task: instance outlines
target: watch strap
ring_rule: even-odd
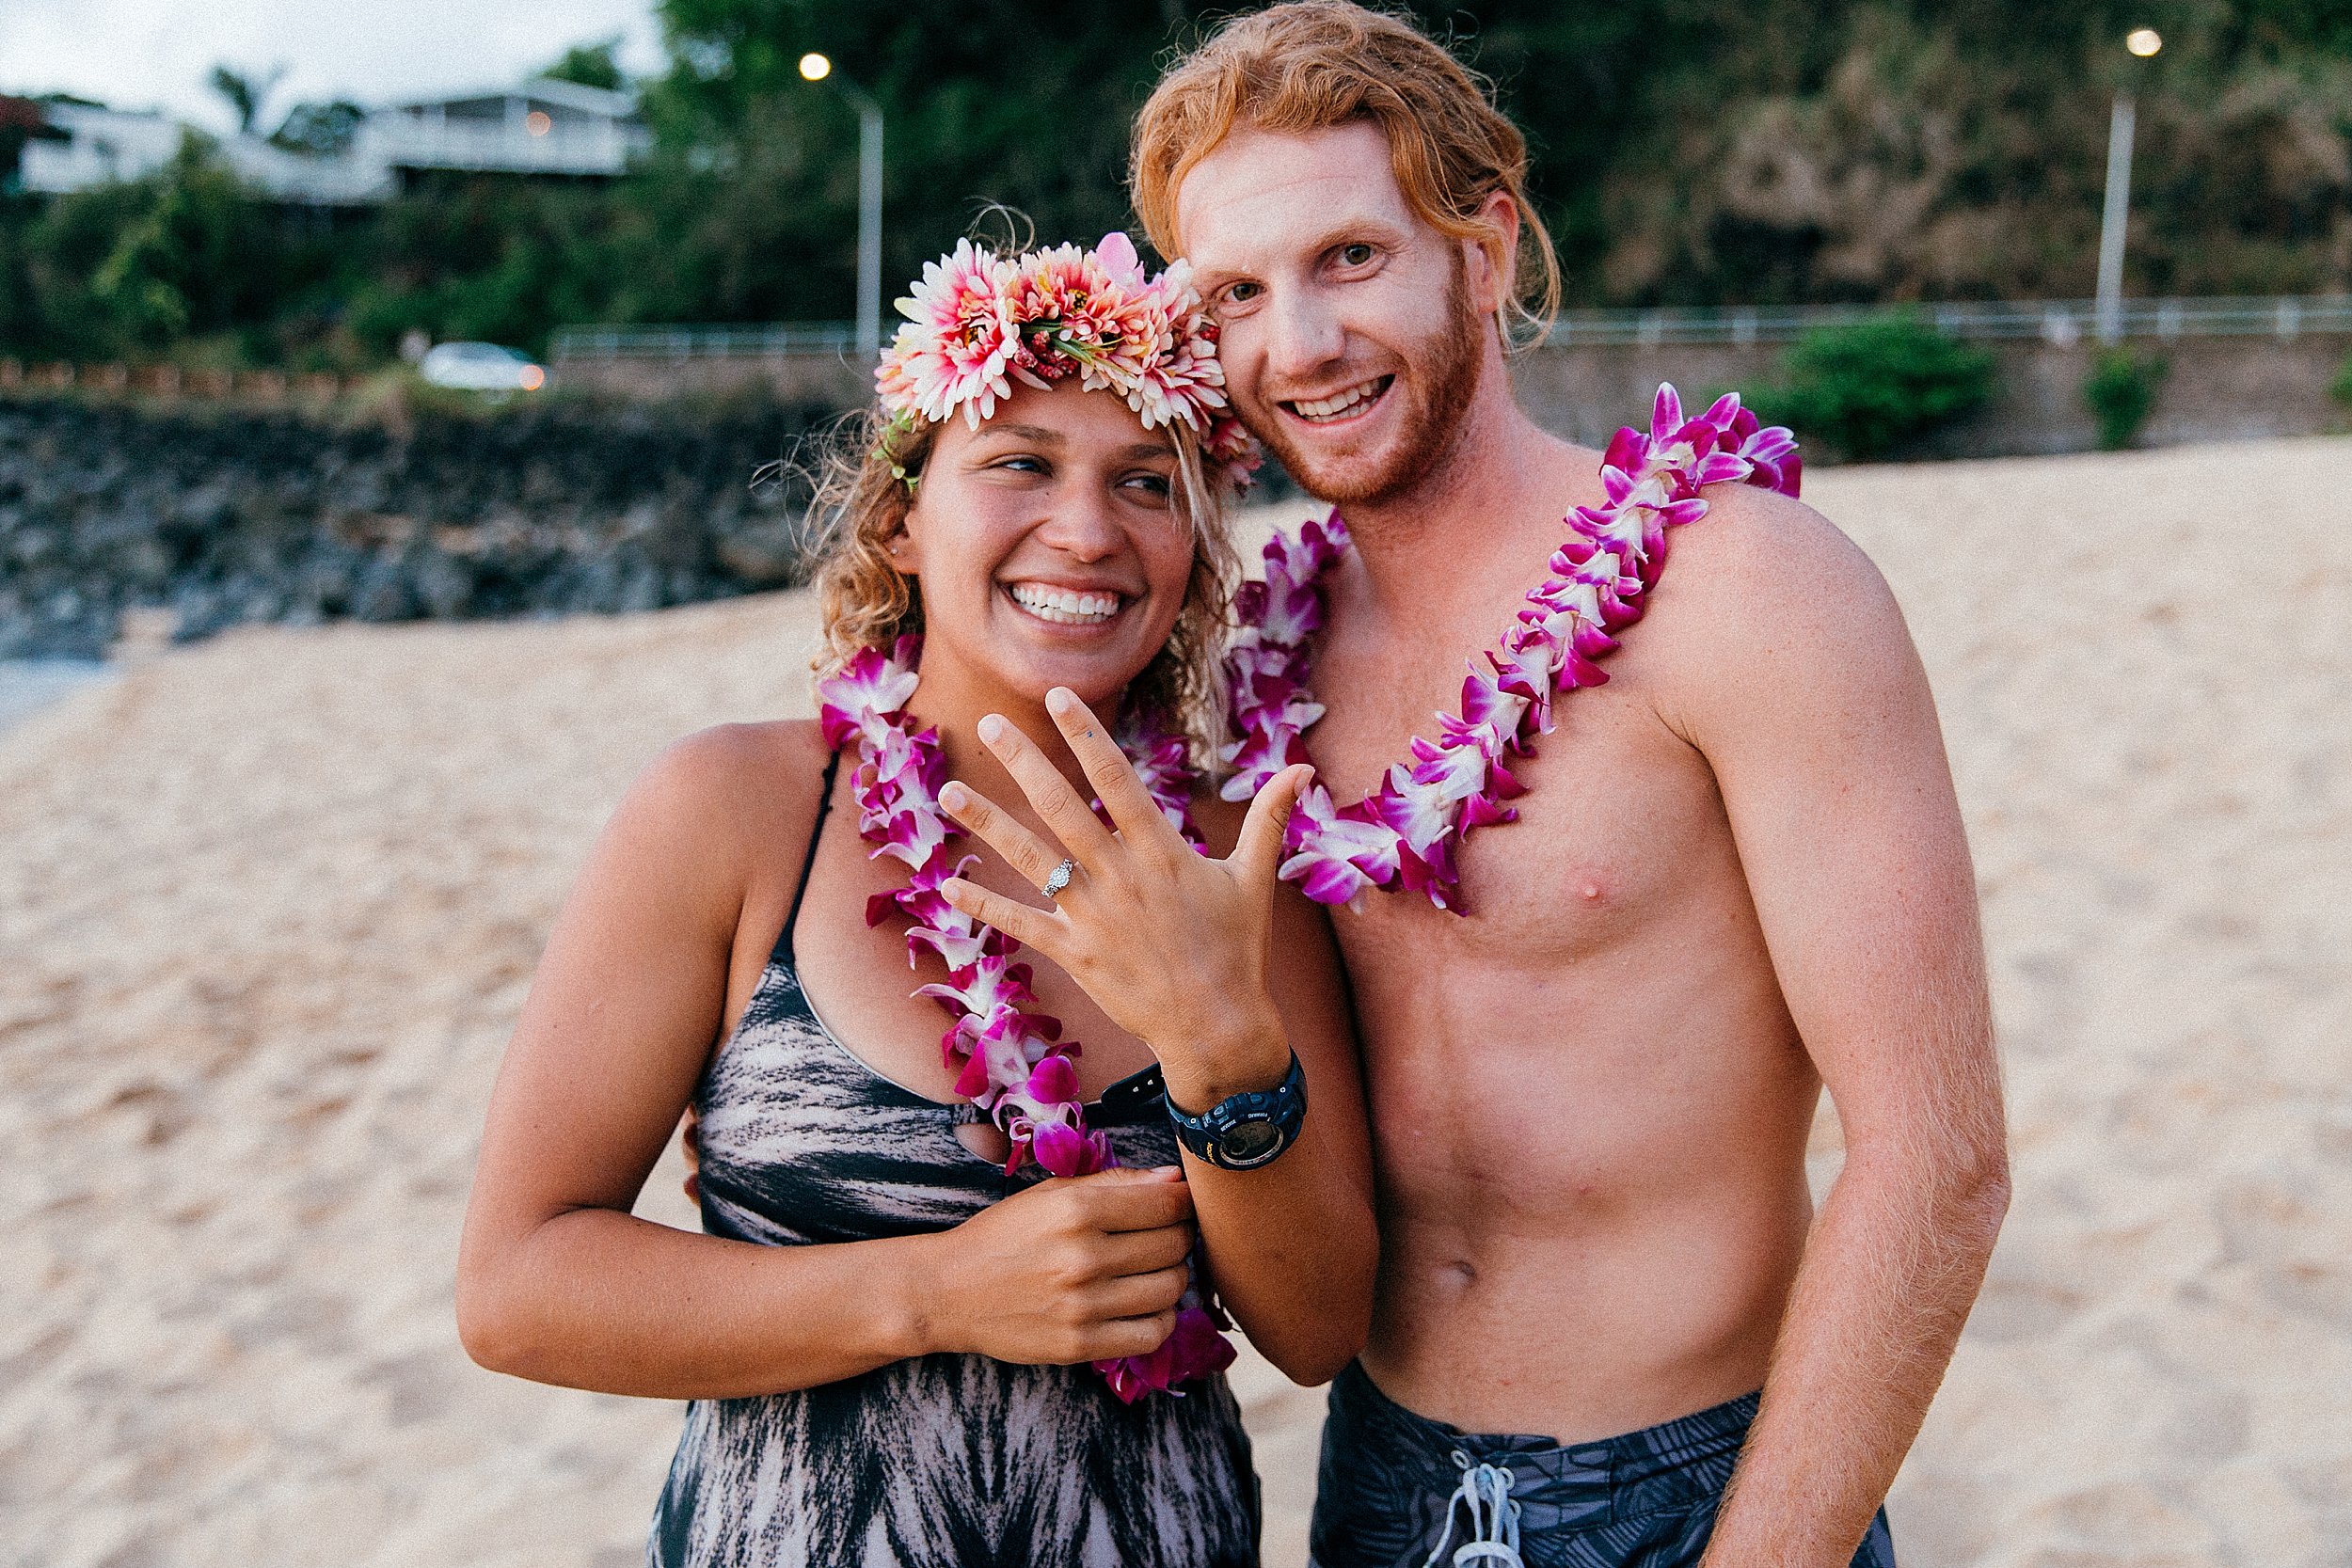
[[[1167,1101],[1169,1117],[1180,1142],[1200,1159],[1219,1168],[1250,1170],[1270,1163],[1297,1140],[1307,1108],[1304,1070],[1294,1050],[1285,1077],[1272,1089],[1231,1095],[1197,1117],[1183,1111],[1170,1097]]]

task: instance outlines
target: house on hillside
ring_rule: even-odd
[[[64,134],[48,124],[44,104],[39,101],[0,94],[0,196],[22,190],[21,165],[23,149],[33,140],[62,140]]]
[[[441,170],[558,178],[600,178],[617,175],[651,142],[631,96],[549,79],[532,79],[514,88],[424,100],[373,109],[359,122],[343,152],[323,155],[294,151],[260,135],[214,136],[222,156],[246,185],[278,202],[313,207],[360,206],[383,201],[420,173]],[[19,182],[24,191],[56,195],[143,177],[164,166],[177,151],[187,128],[155,111],[124,111],[72,102],[2,100],[36,110],[17,157]]]
[[[430,169],[587,178],[616,176],[651,143],[631,95],[546,78],[534,78],[514,88],[410,102],[374,111],[358,126],[351,154],[403,177]]]
[[[36,194],[56,194],[143,176],[167,164],[181,143],[182,127],[156,112],[126,112],[73,102],[37,101],[45,131],[42,139],[27,141],[20,156],[21,187]]]
[[[126,111],[76,103],[52,102],[40,104],[48,133],[44,139],[26,141],[19,159],[21,187],[27,192],[55,195],[146,176],[164,166],[177,152],[189,128],[155,111]],[[380,200],[394,189],[386,170],[345,158],[308,157],[249,134],[211,137],[224,160],[246,186],[273,199],[292,205],[325,207],[366,205]]]

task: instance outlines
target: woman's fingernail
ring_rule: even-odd
[[[1077,705],[1077,699],[1073,692],[1065,688],[1058,687],[1049,689],[1045,701],[1048,710],[1057,716],[1065,714]]]
[[[992,714],[982,717],[977,727],[978,736],[984,742],[993,744],[1001,737],[1007,723],[1000,716]]]
[[[969,794],[963,786],[956,783],[950,783],[942,790],[940,798],[943,808],[950,812],[961,812],[966,807]]]

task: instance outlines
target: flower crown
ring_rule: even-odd
[[[925,269],[911,296],[896,302],[907,323],[899,327],[875,372],[878,394],[893,437],[920,419],[942,424],[960,409],[975,430],[1011,391],[1011,377],[1044,390],[1075,373],[1083,388],[1116,391],[1150,428],[1180,421],[1200,436],[1204,452],[1238,491],[1260,462],[1255,444],[1226,408],[1215,325],[1191,288],[1184,261],[1148,277],[1127,235],[1113,231],[1089,250],[1068,245],[1005,257],[966,239]]]

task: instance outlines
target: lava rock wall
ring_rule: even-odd
[[[360,422],[333,422],[287,411],[196,408],[58,398],[0,401],[0,657],[103,655],[126,609],[164,608],[183,641],[244,622],[394,621],[645,610],[785,585],[798,579],[805,553],[806,472],[832,409],[739,400],[717,407],[577,404],[470,414],[421,412]]]

